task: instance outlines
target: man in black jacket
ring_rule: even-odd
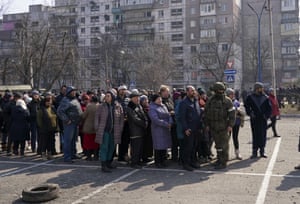
[[[130,95],[130,100],[131,100],[128,105],[127,112],[129,127],[130,132],[131,152],[131,167],[136,168],[141,168],[140,162],[141,162],[143,150],[143,139],[146,132],[146,129],[148,125],[148,120],[146,115],[143,110],[143,109],[139,103],[139,99],[140,93],[136,90],[134,90]]]

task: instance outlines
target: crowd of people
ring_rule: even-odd
[[[49,92],[42,94],[35,90],[28,94],[11,93],[8,89],[1,98],[0,120],[1,132],[1,151],[6,152],[7,156],[16,155],[24,156],[26,147],[31,151],[37,153],[44,160],[53,159],[53,155],[63,153],[64,162],[71,163],[80,158],[75,145],[79,141],[86,160],[91,161],[101,161],[101,168],[103,172],[111,172],[115,167],[114,157],[120,162],[126,162],[133,168],[140,168],[154,158],[156,168],[166,168],[168,159],[180,164],[184,170],[191,171],[198,168],[203,164],[213,160],[212,145],[215,144],[216,156],[215,169],[226,169],[229,156],[229,143],[232,136],[236,159],[242,160],[242,155],[240,154],[238,137],[240,128],[244,126],[244,120],[246,113],[250,118],[253,142],[251,159],[259,157],[266,158],[265,149],[267,128],[272,127],[274,137],[280,137],[276,130],[276,119],[279,114],[279,105],[271,89],[269,91],[269,96],[265,95],[263,84],[255,83],[253,92],[244,99],[245,112],[241,105],[239,97],[233,89],[228,88],[221,82],[216,82],[210,90],[212,94],[207,94],[202,88],[196,89],[192,86],[187,86],[185,90],[175,90],[171,92],[167,86],[162,85],[157,93],[134,89],[129,91],[125,85],[104,92],[94,93],[90,91],[81,93],[72,86],[62,86],[59,94],[55,95]],[[58,141],[60,150],[55,149]],[[270,125],[267,120],[271,119]]]

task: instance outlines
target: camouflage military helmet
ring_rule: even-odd
[[[214,92],[219,91],[225,91],[226,89],[225,85],[221,82],[216,82],[213,86],[213,91],[216,91]]]

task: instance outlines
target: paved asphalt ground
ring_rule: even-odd
[[[251,138],[249,121],[246,121],[245,127],[240,130],[240,148],[244,159],[241,161],[235,160],[231,141],[231,147],[230,154],[232,159],[227,170],[215,171],[211,164],[203,165],[201,169],[190,172],[182,170],[180,166],[170,161],[167,169],[157,169],[150,163],[142,169],[137,170],[121,164],[111,173],[101,173],[99,162],[90,162],[83,160],[78,160],[73,164],[64,164],[60,154],[55,160],[43,161],[37,156],[28,152],[25,157],[14,156],[8,157],[4,154],[0,154],[0,204],[16,203],[23,203],[20,198],[22,190],[27,187],[47,182],[59,184],[61,189],[58,198],[47,203],[55,203],[74,204],[81,203],[138,204],[142,203],[161,204],[199,203],[210,204],[295,204],[300,203],[300,171],[294,170],[294,166],[300,164],[300,154],[297,149],[300,127],[298,118],[282,118],[278,123],[278,128],[281,138],[274,138],[270,129],[269,131],[266,151],[268,159],[249,159],[251,152]]]

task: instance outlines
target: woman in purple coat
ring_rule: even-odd
[[[167,149],[171,147],[171,136],[170,132],[171,128],[172,120],[171,116],[168,111],[165,105],[162,104],[162,99],[158,94],[157,96],[156,94],[152,96],[152,103],[150,104],[149,115],[149,116],[151,120],[151,128],[152,134],[153,146],[155,153],[154,158],[155,156],[155,164],[158,168],[162,168],[166,166],[165,162]]]

